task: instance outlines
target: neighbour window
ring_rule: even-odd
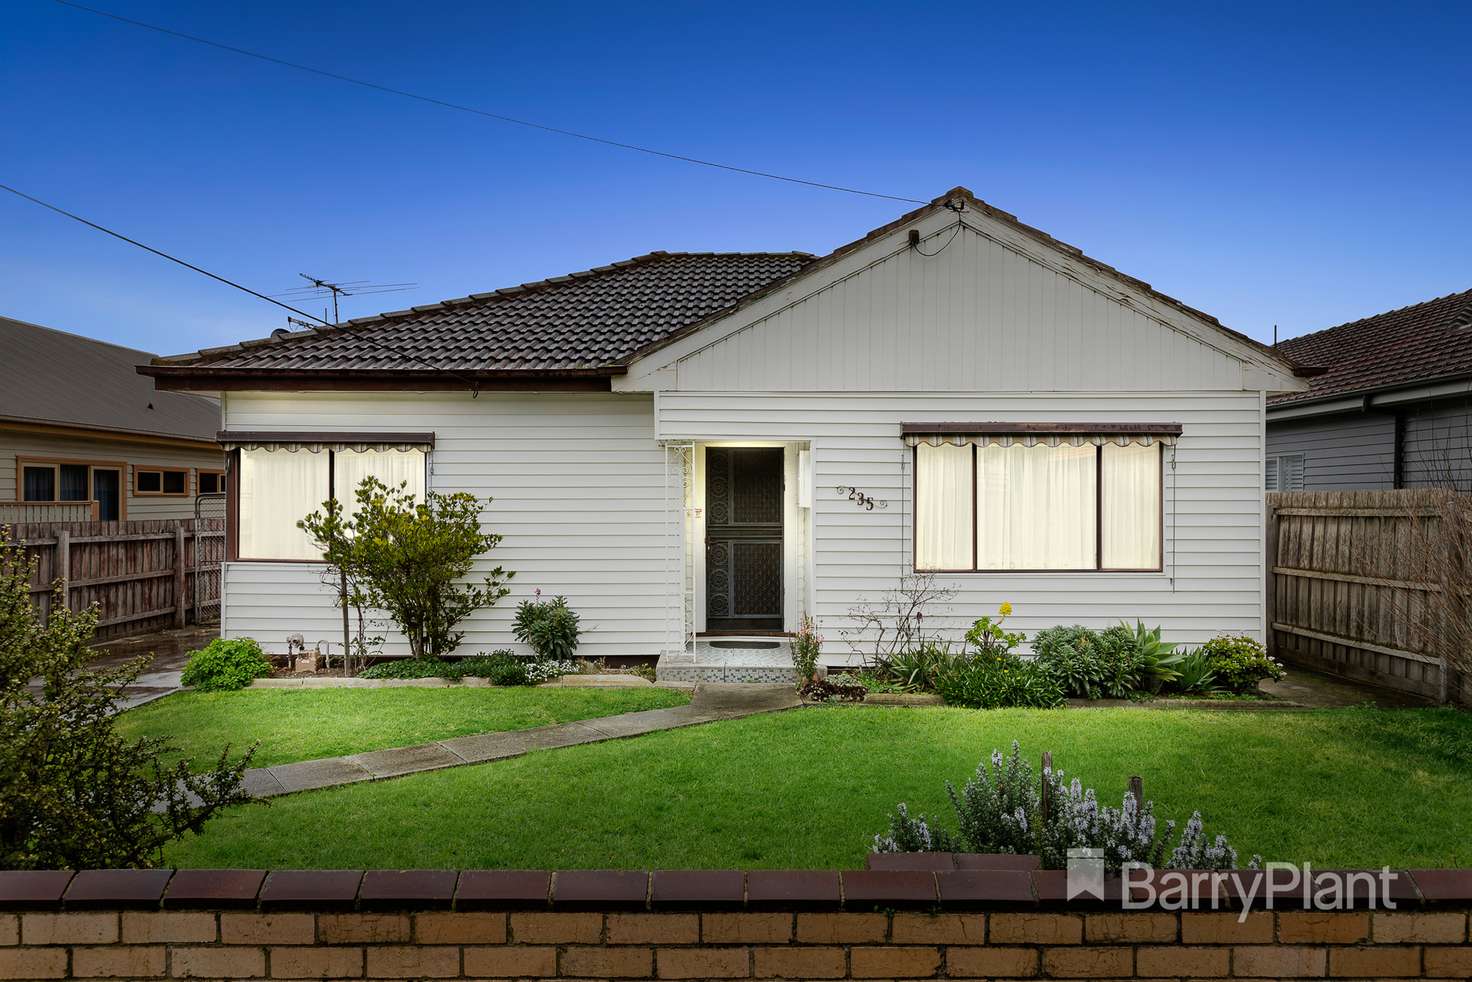
[[[224,490],[223,471],[201,470],[197,472],[198,488],[198,494],[215,494],[220,493]]]
[[[188,471],[183,469],[134,468],[134,495],[152,495],[183,496],[188,494]]]
[[[310,537],[295,524],[333,495],[341,499],[349,516],[356,512],[355,490],[364,477],[373,476],[392,488],[406,481],[410,492],[422,500],[426,485],[424,449],[414,448],[357,446],[291,445],[277,443],[270,446],[242,447],[239,452],[238,539],[237,555],[242,559],[315,561],[321,558]]]
[[[1289,491],[1304,490],[1305,455],[1301,453],[1296,454],[1282,454],[1266,458],[1265,464],[1265,490],[1270,491]]]
[[[20,500],[38,502],[56,502],[61,501],[84,502],[93,500],[91,473],[94,466],[87,463],[21,462]]]
[[[24,466],[23,471],[23,500],[48,502],[57,500],[56,493],[57,482],[55,466]]]
[[[906,440],[915,447],[915,569],[958,572],[981,571],[1153,571],[1162,567],[1162,445],[1172,432],[1110,433],[1049,432],[1044,438],[1016,433],[942,434],[907,433]]]

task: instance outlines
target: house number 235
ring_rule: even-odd
[[[887,508],[888,502],[872,498],[859,489],[849,486],[838,486],[835,491],[840,495],[844,495],[858,507],[864,510],[873,511],[876,507],[882,509]]]

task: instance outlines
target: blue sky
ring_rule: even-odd
[[[1466,58],[1472,4],[940,5],[911,4],[291,3],[208,4],[91,0],[116,13],[488,110],[734,164],[924,199],[957,185],[1265,341],[1277,322],[1284,337],[1472,286],[1472,59]],[[459,114],[212,50],[38,0],[9,0],[0,22],[0,179],[271,294],[297,286],[299,271],[342,280],[415,281],[416,291],[348,300],[344,316],[364,315],[537,279],[653,250],[802,250],[823,253],[893,218],[907,206],[707,170]],[[167,354],[262,335],[284,324],[282,312],[11,197],[0,194],[0,313]]]

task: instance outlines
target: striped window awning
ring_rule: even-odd
[[[1061,423],[951,422],[929,423],[901,423],[901,436],[907,446],[978,445],[1020,446],[1101,445],[1173,445],[1182,432],[1182,425],[1174,423]]]
[[[349,432],[237,431],[219,431],[217,441],[227,449],[305,451],[340,450],[368,451],[373,450],[428,451],[433,449],[436,435],[432,432]]]

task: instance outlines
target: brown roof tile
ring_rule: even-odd
[[[1269,402],[1275,406],[1472,375],[1472,289],[1408,306],[1281,342],[1277,349],[1296,364],[1323,367],[1324,373],[1312,378],[1309,391],[1276,396]]]

